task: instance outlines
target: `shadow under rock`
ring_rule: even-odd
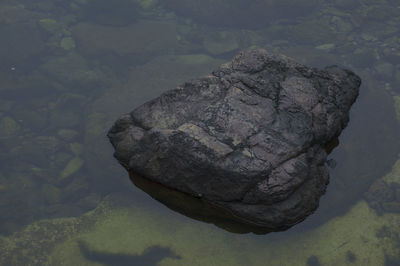
[[[200,221],[213,224],[218,227],[232,233],[245,234],[251,232],[257,234],[266,234],[272,231],[271,229],[249,225],[241,222],[240,219],[224,209],[209,203],[199,198],[194,197],[188,194],[172,189],[143,177],[130,171],[130,178],[133,184],[148,194],[153,198],[160,202],[172,210],[182,214],[190,218]]]
[[[181,259],[180,256],[175,254],[171,249],[167,247],[163,247],[155,245],[148,248],[144,250],[142,254],[134,255],[119,253],[113,253],[97,251],[91,248],[84,241],[79,241],[78,243],[80,250],[85,258],[90,261],[95,262],[101,263],[105,265],[120,266],[156,266],[159,262],[165,258]]]

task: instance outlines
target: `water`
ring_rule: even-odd
[[[258,1],[127,0],[109,1],[97,0],[51,1],[2,0],[0,6],[0,265],[358,265],[400,265],[400,191],[396,184],[400,184],[399,140],[400,95],[400,4],[394,0]],[[352,109],[350,123],[340,136],[339,145],[328,157],[336,161],[336,167],[330,170],[330,183],[317,211],[303,222],[286,231],[267,234],[233,233],[216,226],[210,220],[200,221],[172,211],[133,185],[128,175],[112,156],[113,150],[106,137],[106,132],[118,116],[188,79],[206,74],[241,50],[253,45],[290,56],[307,65],[321,67],[331,64],[338,64],[354,70],[363,80],[360,95]],[[382,192],[367,203],[365,191],[377,189],[376,180],[383,180],[389,185],[383,193],[394,193],[390,199],[383,199]]]

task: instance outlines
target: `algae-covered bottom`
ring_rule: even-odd
[[[335,218],[318,228],[279,236],[275,234],[259,237],[230,234],[191,219],[182,219],[164,208],[160,208],[155,212],[150,212],[143,202],[126,194],[115,194],[107,197],[96,209],[76,218],[66,218],[40,221],[27,227],[22,231],[7,238],[0,238],[0,265],[100,265],[97,263],[107,263],[113,265],[263,265],[267,261],[272,265],[306,265],[311,261],[317,261],[322,265],[384,265],[385,261],[397,256],[399,246],[398,231],[400,227],[400,218],[394,214],[386,214],[379,216],[362,200],[352,207],[345,216]]]

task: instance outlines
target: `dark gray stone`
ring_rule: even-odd
[[[361,79],[352,72],[333,65],[322,70],[306,67],[282,55],[273,55],[261,49],[250,49],[240,53],[230,62],[225,64],[208,76],[187,82],[142,105],[129,114],[121,116],[110,130],[108,135],[115,149],[115,156],[126,169],[151,180],[201,199],[229,211],[241,222],[274,230],[283,230],[303,220],[318,207],[319,199],[324,193],[329,179],[327,168],[325,164],[329,145],[336,139],[349,120],[349,109],[357,97]]]

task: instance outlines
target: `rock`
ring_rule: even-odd
[[[12,118],[8,116],[4,117],[0,120],[0,139],[11,137],[15,136],[18,132],[20,128],[20,127],[16,121]]]
[[[48,184],[44,184],[43,186],[42,184],[42,193],[41,193],[46,202],[51,204],[58,203],[60,200],[60,193],[61,195],[60,189],[52,185]]]
[[[56,20],[52,19],[40,19],[38,25],[47,32],[54,34],[58,32],[62,31],[62,25],[59,24]]]
[[[375,66],[375,69],[378,75],[383,79],[391,79],[393,75],[394,71],[394,66],[391,64],[387,62],[386,62],[379,64]]]
[[[60,45],[60,47],[64,49],[65,50],[69,50],[74,49],[76,45],[75,46],[75,42],[73,38],[69,37],[65,37],[61,40]]]
[[[380,179],[379,179],[373,183],[370,187],[369,189],[364,195],[365,198],[372,208],[379,210],[382,203],[389,202],[393,199],[394,195],[392,190],[386,182]]]
[[[227,0],[204,0],[200,2],[193,0],[179,1],[181,0],[162,0],[159,4],[176,13],[177,15],[187,17],[199,23],[220,27],[253,28],[257,29],[262,28],[271,23],[278,20],[298,18],[312,13],[320,8],[322,1],[318,0],[299,0],[295,1],[287,0],[265,0],[253,1],[237,0],[233,1]]]
[[[71,94],[67,93],[69,94],[64,94],[60,96],[57,102],[51,105],[51,109],[50,122],[53,127],[70,127],[72,128],[79,125],[82,121],[83,118],[81,113],[85,106],[87,100],[84,96],[77,94]]]
[[[316,49],[328,52],[334,49],[335,49],[335,44],[331,43],[329,43],[325,44],[319,45],[315,47]]]
[[[135,1],[127,0],[117,0],[112,2],[105,0],[88,0],[83,7],[83,19],[89,21],[93,22],[97,24],[117,26],[122,26],[127,25],[136,21],[138,14],[138,5]]]
[[[69,129],[60,129],[57,133],[57,135],[61,138],[66,141],[68,141],[72,140],[78,136],[80,134],[77,131]]]
[[[400,188],[397,188],[395,192],[396,201],[400,202]]]
[[[384,202],[382,205],[383,209],[388,212],[391,212],[400,213],[400,202]]]
[[[360,6],[360,4],[359,0],[334,0],[333,3],[334,6],[338,8],[345,9],[354,9]]]
[[[325,147],[338,137],[348,121],[348,112],[357,95],[361,80],[353,73],[335,66],[327,67],[323,70],[309,68],[281,55],[272,55],[261,49],[250,49],[240,53],[229,63],[225,64],[208,76],[188,82],[139,107],[129,114],[121,116],[107,134],[116,151],[114,155],[126,169],[151,180],[201,199],[229,211],[241,222],[274,230],[286,229],[303,220],[317,208],[320,196],[324,194],[329,176],[325,165],[327,154]]]
[[[59,179],[59,181],[61,181],[74,174],[80,170],[84,163],[84,162],[81,158],[77,157],[76,157],[71,160],[70,160],[61,173]]]
[[[149,54],[153,55],[171,50],[176,48],[177,40],[176,26],[171,23],[155,22],[142,20],[134,24],[123,27],[103,26],[87,23],[80,23],[72,28],[72,34],[77,43],[77,47],[84,55],[96,57],[100,55],[109,54],[114,54],[125,57],[128,56],[141,56]]]
[[[204,49],[209,53],[213,55],[216,55],[231,52],[236,50],[239,49],[239,42],[237,37],[234,33],[227,31],[222,31],[217,33],[209,34],[204,38],[203,43]]]
[[[331,24],[326,21],[321,19],[316,18],[312,20],[306,20],[301,23],[294,24],[293,26],[288,27],[279,34],[281,34],[292,42],[293,42],[299,45],[303,45],[302,44],[315,46],[315,44],[320,43],[336,43],[340,40],[338,34],[334,29],[329,26]]]
[[[398,120],[400,121],[400,96],[397,96],[397,95],[393,97],[394,101],[396,115]]]
[[[158,0],[136,0],[136,2],[141,8],[145,10],[149,10],[153,8],[158,4]]]
[[[83,145],[79,143],[75,142],[69,145],[69,147],[72,153],[76,155],[77,156],[81,155],[83,150]]]
[[[117,187],[125,186],[130,181],[126,179],[120,179],[121,183],[116,182],[110,179],[110,174],[98,167],[99,164],[108,164],[110,159],[110,155],[112,148],[107,142],[104,142],[104,136],[117,116],[126,111],[134,108],[151,99],[156,97],[169,88],[172,88],[189,79],[207,74],[209,70],[217,67],[225,61],[204,55],[193,55],[170,55],[157,57],[142,65],[135,67],[130,73],[126,81],[120,86],[111,86],[104,94],[91,104],[91,108],[85,122],[84,145],[85,147],[84,154],[86,169],[91,173],[87,176],[96,177],[96,184],[100,186],[101,191],[106,191],[105,194],[113,191]],[[110,168],[114,176],[119,175],[121,170],[117,164]],[[131,102],[133,98],[135,102]]]
[[[370,66],[375,64],[376,60],[376,55],[372,49],[364,48],[360,49],[358,48],[349,54],[348,57],[349,62],[353,65],[360,68],[365,68],[370,67]]]
[[[41,34],[36,25],[31,23],[16,23],[18,24],[4,25],[6,26],[0,25],[0,36],[2,36],[2,40],[0,43],[0,60],[2,63],[2,67],[10,68],[14,66],[22,66],[26,65],[28,60],[32,57],[37,56],[45,50],[45,45],[41,38]]]
[[[12,111],[14,115],[14,119],[20,123],[23,128],[28,128],[39,131],[39,130],[43,130],[46,126],[48,121],[48,115],[45,109],[43,108],[38,108],[31,105],[33,104],[19,104],[14,107]]]
[[[48,58],[45,63],[41,65],[40,70],[42,72],[54,80],[55,80],[68,87],[74,87],[74,90],[80,93],[89,93],[94,90],[99,90],[104,84],[108,84],[107,78],[107,74],[89,65],[88,61],[76,53],[72,52],[64,56],[60,56]]]

